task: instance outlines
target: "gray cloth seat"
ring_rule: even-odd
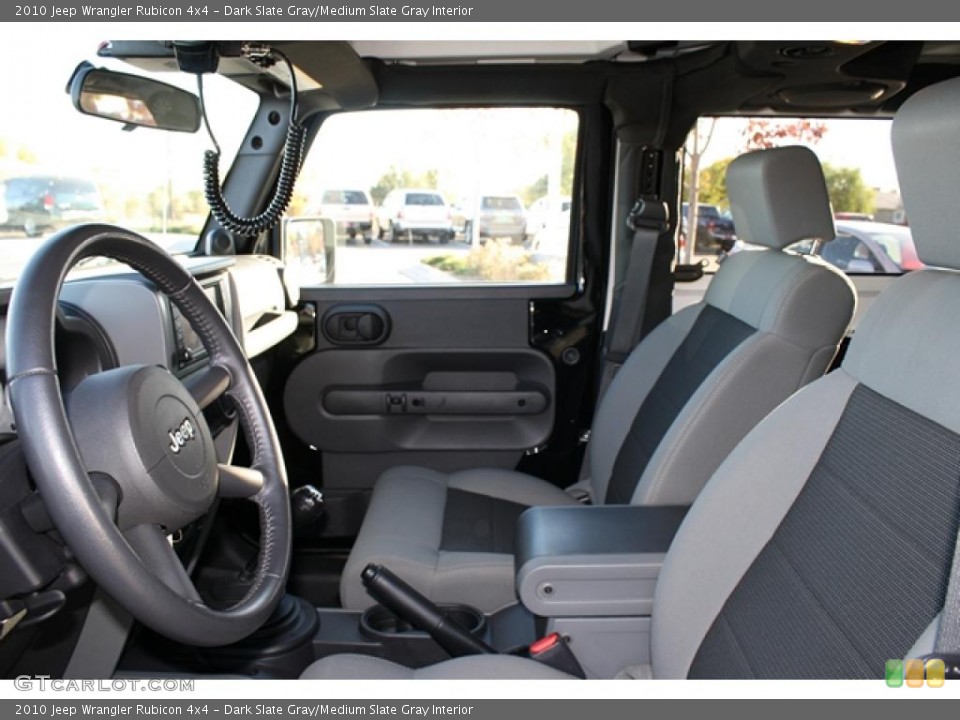
[[[728,257],[713,279],[703,301],[673,315],[653,331],[631,353],[597,408],[588,455],[589,479],[582,485],[594,504],[690,504],[720,463],[752,427],[785,399],[826,370],[853,315],[856,293],[846,276],[821,260],[780,251],[803,238],[832,239],[835,231],[821,167],[813,152],[799,146],[750,153],[731,162],[726,179],[738,233],[745,241],[762,248]],[[361,569],[371,562],[385,565],[436,602],[467,602],[489,613],[516,602],[512,548],[514,521],[527,506],[570,504],[574,498],[543,480],[501,470],[477,470],[446,475],[422,468],[392,468],[379,479],[341,581],[341,602],[345,608],[361,609],[374,603],[361,584]]]
[[[799,391],[750,432],[713,475],[692,506],[665,559],[653,605],[649,676],[656,678],[882,678],[887,658],[917,658],[932,652],[949,579],[960,516],[960,385],[954,378],[960,350],[960,240],[956,233],[960,217],[953,195],[960,182],[960,168],[954,150],[960,146],[960,79],[923,89],[904,104],[893,123],[893,144],[902,193],[920,258],[931,267],[899,278],[882,293],[861,321],[841,368]],[[533,662],[518,666],[514,657],[486,656],[437,664],[425,671],[402,671],[365,658],[334,656],[310,665],[303,677],[416,677],[447,678],[479,677],[540,678],[544,671]]]

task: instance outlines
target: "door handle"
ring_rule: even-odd
[[[385,341],[389,335],[391,325],[389,316],[383,308],[373,305],[339,305],[331,308],[326,312],[321,323],[321,331],[328,341],[337,345],[378,345]]]
[[[542,390],[491,391],[433,391],[415,390],[333,389],[326,393],[323,399],[323,405],[326,411],[333,415],[384,415],[431,416],[504,416],[537,415],[548,410],[550,400]]]

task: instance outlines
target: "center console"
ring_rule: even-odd
[[[489,616],[472,607],[464,605],[436,605],[383,566],[371,564],[362,571],[362,579],[369,595],[380,603],[358,613],[353,611],[317,609],[321,627],[314,639],[314,650],[317,658],[345,651],[378,656],[414,668],[433,664],[451,657],[479,654],[495,654],[532,643],[537,638],[535,617],[519,604]]]
[[[521,516],[518,524],[515,561],[517,573],[516,584],[521,603],[534,614],[547,619],[545,632],[556,632],[570,638],[570,646],[588,677],[612,677],[624,666],[649,664],[650,617],[656,585],[665,555],[687,511],[686,507],[597,506],[533,507]]]
[[[520,604],[488,617],[466,606],[427,607],[432,604],[384,568],[369,566],[363,572],[368,593],[391,609],[378,605],[361,612],[319,609],[320,627],[313,641],[317,658],[346,651],[374,655],[419,668],[459,654],[511,651],[554,633],[569,639],[569,647],[587,677],[610,678],[626,666],[649,664],[651,614],[656,586],[665,555],[689,508],[685,507],[589,506],[531,507],[517,521],[515,549],[516,584]],[[475,640],[448,642],[441,631],[448,618],[468,632]],[[381,582],[380,572],[390,581]]]

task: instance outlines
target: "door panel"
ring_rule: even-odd
[[[383,471],[397,465],[419,464],[444,472],[477,467],[515,468],[525,452],[546,443],[554,429],[556,406],[556,359],[531,345],[531,300],[516,293],[520,288],[472,290],[459,294],[448,289],[393,290],[304,288],[301,300],[316,307],[315,350],[301,359],[292,370],[284,388],[283,405],[286,424],[297,440],[321,453],[323,489],[335,497],[347,492],[369,490]],[[323,331],[324,320],[360,306],[367,312],[379,311],[390,331],[378,346],[340,345]],[[573,293],[573,288],[553,287],[552,294]],[[377,292],[377,302],[369,302],[370,293]]]
[[[316,352],[297,366],[287,384],[285,406],[289,427],[301,440],[326,452],[358,452],[490,450],[526,450],[547,441],[553,426],[554,370],[548,357],[528,348],[490,350],[449,348],[428,349],[344,349]]]

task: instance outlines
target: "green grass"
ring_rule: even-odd
[[[462,256],[444,255],[425,257],[421,262],[442,271],[458,275],[466,275],[471,273],[466,257]]]
[[[522,248],[514,246],[507,242],[490,240],[485,245],[472,249],[468,255],[437,255],[423,258],[421,262],[444,272],[459,276],[470,276],[486,282],[541,282],[549,279],[549,268],[545,265],[534,262],[531,255]]]

